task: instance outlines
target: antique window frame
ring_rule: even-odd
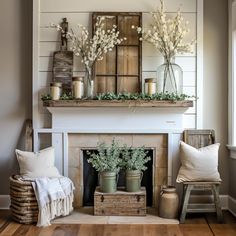
[[[124,40],[121,45],[116,45],[115,59],[116,61],[115,69],[115,73],[114,74],[94,74],[95,76],[104,77],[115,77],[115,93],[119,93],[118,87],[119,81],[119,77],[138,77],[139,82],[138,88],[138,92],[142,92],[142,41],[139,41],[138,45],[126,44]],[[118,71],[118,66],[119,68],[118,61],[118,49],[122,47],[138,47],[138,74],[134,75],[135,74],[119,74]],[[137,26],[142,26],[142,12],[93,12],[92,15],[92,28],[94,28],[94,25],[96,21],[96,17],[100,16],[109,17],[115,17],[116,19],[116,24],[118,27],[118,18],[128,16],[133,17],[131,16],[139,17],[139,25]],[[96,69],[94,67],[94,72],[96,73]]]

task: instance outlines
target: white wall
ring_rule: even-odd
[[[227,1],[221,0],[204,0],[204,72],[203,85],[204,87],[202,92],[204,101],[203,108],[203,128],[212,129],[216,130],[216,135],[217,141],[221,143],[220,156],[220,171],[223,179],[222,192],[228,192],[228,165],[227,156],[228,152],[225,146],[227,143],[227,46],[228,35],[227,30]],[[52,22],[56,23],[60,23],[62,17],[67,17],[72,28],[78,22],[88,26],[91,22],[91,12],[96,11],[127,11],[143,11],[143,25],[146,26],[151,21],[148,12],[153,11],[153,6],[157,5],[158,1],[154,0],[136,0],[113,2],[106,0],[96,2],[88,0],[81,5],[75,0],[68,0],[66,3],[62,0],[56,0],[50,1],[44,0],[40,0],[39,15],[40,18],[39,23],[40,28],[39,33],[39,75],[38,79],[40,86],[36,88],[36,93],[39,91],[43,92],[48,91],[48,84],[51,79],[50,73],[52,69],[52,52],[58,49],[58,37],[57,32],[46,27]],[[165,0],[167,11],[172,15],[177,9],[181,5],[184,18],[190,21],[190,26],[191,34],[189,38],[197,38],[197,0]],[[196,95],[196,85],[199,79],[196,75],[198,64],[196,63],[197,57],[196,53],[192,55],[177,56],[177,61],[183,69],[184,73],[184,92],[191,95]],[[150,76],[155,76],[155,72],[158,65],[162,63],[160,54],[153,50],[152,46],[145,43],[143,45],[143,77]],[[39,103],[38,109],[35,109],[35,114],[39,117],[38,122],[34,119],[36,127],[50,126],[50,116],[40,101],[35,101]],[[197,114],[195,108],[189,110],[185,116],[184,124],[185,128],[194,128]],[[81,74],[83,70],[83,67],[77,63],[73,69]]]
[[[49,92],[49,83],[52,78],[52,57],[53,51],[59,50],[58,32],[54,29],[48,27],[52,22],[58,24],[60,23],[63,17],[67,17],[70,25],[68,26],[74,28],[79,23],[87,27],[91,27],[91,13],[95,11],[108,11],[143,12],[143,25],[145,26],[149,25],[151,19],[148,13],[156,8],[159,2],[160,1],[152,0],[130,0],[111,1],[107,0],[97,1],[88,0],[80,4],[75,0],[69,0],[65,2],[64,0],[53,0],[49,1],[45,0],[39,0],[40,3],[38,8],[39,18],[38,26],[39,30],[38,41],[34,42],[39,46],[38,63],[38,68],[34,68],[39,72],[34,79],[36,85],[34,95],[34,128],[50,127],[50,115],[48,111],[42,107],[42,103],[40,100],[41,94]],[[197,35],[196,31],[197,29],[197,0],[165,0],[166,8],[170,15],[177,11],[180,5],[182,10],[184,18],[189,21],[190,34],[187,36],[187,40],[196,39]],[[197,68],[196,61],[196,51],[194,54],[180,55],[176,56],[176,61],[182,68],[184,72],[184,93],[191,95],[196,95],[196,72]],[[156,76],[156,69],[163,62],[163,58],[153,47],[153,46],[143,42],[142,64],[143,74],[143,78]],[[186,113],[184,121],[186,128],[195,128],[196,109],[194,108],[189,109]],[[83,74],[84,69],[79,60],[75,57],[74,70],[74,74]]]
[[[15,159],[14,150],[21,141],[20,135],[22,126],[25,119],[31,117],[31,38],[32,32],[31,25],[32,1],[12,0],[0,0],[0,19],[2,23],[0,26],[1,38],[0,50],[1,54],[0,61],[0,76],[1,80],[0,93],[0,194],[9,194],[8,181],[8,177],[17,170],[17,165]],[[223,143],[223,145],[227,143],[227,105],[225,101],[227,94],[226,82],[227,80],[227,55],[227,39],[225,39],[227,32],[227,1],[223,0],[205,0],[204,3],[204,66],[204,127],[216,129],[217,140]],[[224,148],[221,150],[220,165],[221,175],[224,180],[223,193],[228,194],[227,182],[229,170],[227,165],[228,159],[228,154]],[[153,0],[153,2],[141,1],[147,6],[142,9],[150,8],[158,2]],[[235,186],[235,182],[233,179],[231,189],[236,199]],[[52,8],[58,5],[56,0],[48,1]],[[236,164],[229,163],[233,173],[235,174]],[[131,5],[137,5],[138,0],[133,4],[131,0]],[[173,5],[177,2],[172,0]],[[188,0],[187,5],[192,2]],[[44,83],[49,80],[46,79]],[[101,4],[102,7],[106,6]]]
[[[13,0],[0,0],[0,30],[1,34],[0,38],[0,50],[1,54],[0,59],[0,76],[1,80],[0,91],[0,195],[9,193],[9,185],[8,180],[10,175],[16,172],[17,167],[16,158],[14,152],[15,148],[21,148],[22,141],[22,137],[21,133],[25,119],[30,118],[31,114],[31,54],[32,47],[31,40],[32,35],[31,26],[32,5],[31,1]]]

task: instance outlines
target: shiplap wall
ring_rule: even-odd
[[[143,12],[143,26],[147,27],[151,21],[149,12],[154,10],[159,5],[159,1],[155,0],[122,0],[118,1],[102,0],[98,1],[92,0],[81,1],[75,0],[34,0],[34,49],[34,57],[33,68],[34,72],[33,85],[33,94],[34,98],[33,109],[34,128],[41,128],[50,127],[50,122],[51,118],[49,113],[46,109],[42,107],[42,103],[40,100],[41,94],[49,92],[49,84],[52,78],[52,59],[53,51],[59,50],[59,33],[54,29],[47,27],[52,23],[60,23],[63,17],[67,17],[69,23],[69,27],[73,28],[79,23],[91,28],[91,13],[95,11],[141,12]],[[197,24],[198,20],[197,7],[197,0],[165,0],[165,4],[167,11],[170,16],[175,14],[180,6],[184,18],[189,21],[190,32],[186,39],[191,40],[197,38]],[[196,95],[197,75],[197,48],[193,54],[177,55],[176,59],[176,63],[180,65],[184,72],[184,93],[191,95]],[[144,42],[143,47],[142,58],[143,80],[147,77],[156,77],[156,70],[159,65],[163,63],[163,58],[151,45]],[[194,107],[189,109],[184,116],[184,128],[194,128],[196,125],[197,110],[195,104]],[[79,60],[76,56],[74,64],[74,74],[83,74],[84,69]]]

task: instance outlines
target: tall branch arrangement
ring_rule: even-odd
[[[172,60],[177,54],[192,53],[195,42],[195,39],[188,43],[184,42],[184,38],[189,31],[188,26],[189,22],[185,21],[179,9],[175,17],[167,17],[165,10],[164,4],[164,0],[160,0],[160,8],[158,8],[156,12],[151,12],[152,19],[152,23],[149,29],[147,29],[135,26],[132,26],[132,28],[137,30],[137,31],[141,36],[140,40],[146,41],[153,45],[163,56],[165,60],[163,67],[165,69],[161,69],[161,74],[159,80],[163,77],[163,81],[162,90],[163,93],[172,91],[176,94],[178,93],[182,93],[181,88],[177,83],[177,79],[181,77],[180,75],[181,71],[181,67],[176,74]],[[162,84],[162,82],[159,83]]]
[[[183,40],[186,34],[190,31],[187,26],[188,26],[189,22],[185,21],[179,9],[176,16],[172,18],[167,17],[165,12],[164,1],[160,0],[161,7],[155,12],[150,13],[153,21],[149,29],[145,29],[140,27],[132,26],[132,28],[136,28],[137,32],[142,35],[140,39],[146,41],[150,43],[163,55],[165,59],[169,59],[173,57],[178,53],[181,54],[189,52],[193,53],[193,47],[195,43],[195,40],[193,40],[189,43],[185,43]]]
[[[75,56],[81,57],[81,61],[85,66],[86,69],[91,69],[95,62],[103,59],[104,55],[105,54],[113,49],[116,45],[120,44],[124,40],[127,38],[119,38],[119,32],[116,25],[113,25],[111,29],[105,29],[105,22],[104,24],[105,17],[98,17],[96,23],[94,27],[94,33],[92,37],[90,37],[88,29],[82,25],[78,24],[75,30],[71,29],[70,32],[67,32],[67,36],[71,41],[71,50],[74,52]],[[62,26],[53,24],[52,26],[57,28],[58,31],[63,32]]]

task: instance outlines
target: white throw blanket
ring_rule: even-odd
[[[65,216],[69,214],[73,209],[72,202],[73,204],[73,193],[74,187],[73,183],[70,179],[66,177],[54,178],[42,177],[44,178],[36,178],[32,183],[38,204],[39,210],[37,226],[47,226],[51,225],[50,221],[56,217],[61,216]]]

